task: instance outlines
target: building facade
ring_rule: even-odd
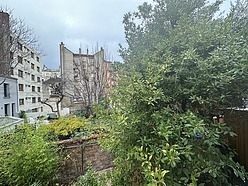
[[[19,45],[19,49],[14,55],[13,53],[13,57],[16,61],[16,63],[12,64],[12,67],[15,66],[15,68],[12,68],[11,75],[13,77],[17,78],[18,80],[18,91],[19,107],[20,111],[25,111],[28,117],[30,117],[37,118],[37,117],[42,115],[43,109],[41,101],[42,99],[42,75],[41,56],[34,50],[33,50],[27,46],[25,46],[25,44],[20,42]],[[25,57],[22,56],[22,53],[25,53]]]
[[[41,57],[37,51],[32,48],[26,43],[21,39],[22,33],[18,36],[17,33],[12,33],[10,30],[10,24],[9,17],[8,13],[0,12],[0,22],[1,26],[0,31],[0,62],[1,68],[0,75],[5,78],[8,77],[16,78],[18,86],[17,92],[18,96],[19,111],[25,111],[28,117],[36,118],[41,115],[43,110],[41,102],[42,96],[42,80]],[[22,34],[27,34],[26,32]]]
[[[4,82],[1,84],[0,85],[0,117],[5,116],[11,116],[18,117],[19,110],[18,105],[18,83],[16,78],[6,77],[1,77],[0,75],[0,82]]]
[[[42,81],[45,81],[51,78],[60,78],[61,75],[59,74],[61,74],[60,69],[51,69],[47,68],[44,64],[42,70]]]
[[[50,69],[45,66],[43,66],[42,73],[42,83],[43,97],[42,101],[43,105],[43,111],[44,115],[48,115],[52,113],[56,114],[58,116],[56,117],[68,115],[69,113],[69,108],[62,108],[61,105],[61,100],[63,100],[64,96],[62,92],[62,87],[63,87],[61,83],[62,83],[60,76],[60,69]]]
[[[64,91],[65,97],[61,105],[66,107],[77,104],[88,106],[99,103],[106,93],[108,88],[111,84],[110,80],[111,66],[112,63],[106,60],[104,50],[102,47],[99,51],[89,55],[88,48],[85,54],[82,53],[80,47],[78,53],[74,53],[65,47],[62,41],[60,47],[60,58],[61,78],[64,83]]]

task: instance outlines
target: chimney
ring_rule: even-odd
[[[79,48],[79,54],[83,54],[81,52],[81,48]]]

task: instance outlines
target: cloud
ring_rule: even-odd
[[[97,44],[106,48],[111,59],[116,60],[121,60],[117,51],[118,49],[118,43],[125,43],[124,34],[124,30],[122,22],[124,14],[130,11],[137,10],[137,7],[142,4],[144,0],[93,0],[88,1],[74,0],[23,0],[19,1],[15,0],[1,0],[1,4],[5,5],[14,10],[14,16],[25,19],[26,24],[32,28],[33,28],[35,35],[37,35],[42,49],[47,55],[42,57],[42,63],[51,68],[59,68],[59,45],[62,41],[72,52],[78,52],[79,47],[85,48],[88,47],[90,51]],[[152,0],[148,0],[148,2],[152,2]]]

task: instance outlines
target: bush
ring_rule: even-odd
[[[180,112],[166,104],[167,97],[159,86],[158,75],[147,74],[147,80],[142,80],[139,74],[134,73],[132,77],[123,78],[111,98],[112,103],[109,114],[103,113],[100,118],[108,125],[111,130],[103,144],[109,150],[115,153],[115,165],[113,185],[179,185],[195,185],[211,183],[213,185],[230,185],[230,175],[234,174],[244,181],[247,179],[247,174],[242,166],[233,161],[234,153],[227,145],[225,140],[228,135],[235,135],[225,123],[214,123],[211,118],[202,116],[190,110]]]
[[[62,117],[57,120],[54,120],[52,123],[45,126],[51,133],[56,135],[58,136],[60,140],[67,139],[73,136],[75,133],[76,132],[80,131],[80,129],[85,128],[88,123],[89,125],[90,120],[82,117]]]
[[[56,120],[54,121],[50,124],[44,127],[50,131],[50,133],[49,137],[53,139],[54,139],[54,137],[58,136],[59,140],[69,139],[69,138],[89,136],[96,134],[101,134],[106,133],[108,132],[106,126],[101,124],[96,121],[96,119],[90,118],[87,119],[83,117],[63,117]]]
[[[1,133],[0,144],[0,150],[1,154],[0,159],[1,166],[0,171],[0,185],[13,185],[20,186],[31,185],[34,183],[39,183],[42,185],[47,185],[49,181],[50,181],[56,177],[58,172],[57,171],[59,161],[59,157],[57,153],[58,149],[49,142],[45,138],[47,132],[42,128],[36,129],[33,125],[25,124],[18,127],[17,129],[3,133]]]
[[[89,167],[86,173],[78,178],[77,182],[76,182],[75,186],[104,186],[108,185],[108,183],[110,180],[110,174],[106,173],[102,175],[98,175],[92,168],[93,167]]]

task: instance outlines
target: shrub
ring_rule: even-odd
[[[110,180],[110,174],[106,173],[102,175],[98,175],[92,168],[93,167],[89,167],[86,173],[78,178],[77,182],[76,182],[75,186],[101,186],[105,185],[104,186],[108,185],[108,183]]]
[[[62,117],[57,120],[55,120],[50,124],[45,127],[46,128],[52,133],[59,136],[59,139],[66,139],[71,137],[76,133],[74,132],[80,131],[80,128],[82,128],[86,127],[87,124],[89,124],[90,120],[82,117]]]
[[[46,131],[42,128],[36,129],[33,125],[25,124],[18,127],[17,129],[3,133],[1,133],[0,144],[0,149],[1,153],[0,160],[1,165],[0,172],[0,185],[14,185],[19,186],[31,185],[34,183],[39,183],[42,185],[47,185],[50,180],[54,179],[57,175],[57,170],[59,161],[59,157],[57,153],[58,149],[45,139]]]

